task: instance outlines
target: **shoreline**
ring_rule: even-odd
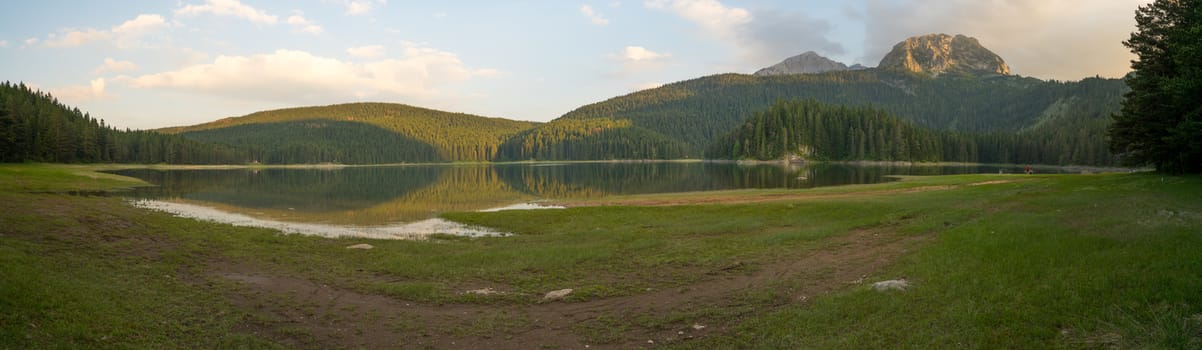
[[[469,166],[492,165],[539,165],[562,164],[645,164],[668,163],[698,163],[756,165],[772,165],[792,167],[806,167],[817,164],[830,164],[864,166],[927,167],[974,167],[985,166],[1022,168],[1029,164],[1001,163],[940,162],[884,161],[824,161],[792,162],[781,160],[734,160],[712,159],[626,159],[622,160],[576,160],[548,161],[536,160],[497,162],[468,162],[349,164],[326,163],[318,164],[137,164],[106,163],[102,164],[38,163],[12,163],[17,164],[45,165],[96,171],[109,171],[131,169],[172,170],[222,170],[245,169],[331,169],[381,167],[427,166]],[[1148,167],[1135,168],[1106,166],[1030,164],[1033,169],[1058,169],[1082,173],[1126,173],[1155,171]]]

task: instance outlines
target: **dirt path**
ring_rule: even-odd
[[[243,330],[254,335],[268,337],[294,348],[476,348],[501,349],[560,348],[641,348],[686,341],[729,330],[735,324],[720,324],[720,320],[711,320],[716,324],[671,324],[653,329],[623,328],[603,344],[592,344],[579,325],[607,318],[620,318],[624,322],[637,315],[656,315],[713,307],[721,308],[747,306],[739,297],[744,293],[788,284],[777,302],[752,307],[758,312],[785,304],[804,303],[811,298],[862,283],[864,278],[912,250],[932,236],[903,236],[886,229],[856,231],[826,240],[822,247],[776,258],[771,264],[756,266],[733,266],[704,273],[700,282],[685,286],[651,291],[635,295],[578,302],[559,301],[536,304],[458,304],[428,305],[354,291],[349,288],[320,284],[301,278],[274,273],[254,266],[224,261],[215,262],[209,267],[210,279],[217,283],[228,283],[234,286],[229,298],[236,305],[254,315],[242,324]]]
[[[555,203],[562,206],[577,207],[618,205],[627,206],[667,206],[717,204],[741,204],[816,199],[833,199],[926,192],[1015,182],[1023,180],[992,180],[958,185],[944,185],[924,186],[909,188],[854,192],[818,193],[807,191],[797,191],[763,194],[751,194],[738,192],[731,194],[711,193],[688,194],[677,196],[650,195],[643,198],[638,196],[616,199],[606,199],[595,201],[571,202]]]

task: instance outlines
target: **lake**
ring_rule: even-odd
[[[138,189],[127,194],[136,205],[169,212],[181,216],[245,226],[267,227],[290,233],[319,235],[328,237],[419,238],[435,233],[481,236],[506,235],[484,228],[470,227],[436,218],[442,212],[545,208],[538,203],[558,199],[586,199],[617,195],[667,193],[740,189],[795,189],[891,181],[890,175],[932,175],[973,173],[1022,172],[1018,167],[980,166],[873,166],[837,164],[798,166],[696,162],[607,162],[603,163],[541,163],[300,168],[272,168],[217,170],[158,170],[140,169],[122,170],[114,173],[142,179],[157,186]]]

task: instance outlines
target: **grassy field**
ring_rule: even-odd
[[[802,190],[738,191],[610,198],[563,210],[444,214],[446,218],[518,233],[506,238],[465,239],[445,236],[422,242],[311,238],[190,220],[138,209],[113,196],[69,195],[145,185],[137,180],[95,173],[88,166],[4,165],[0,167],[0,313],[0,348],[584,348],[1013,348],[1202,348],[1202,178],[1135,174],[1091,175],[979,175],[908,178],[896,183]],[[904,278],[912,285],[905,291],[877,292],[871,282]],[[564,300],[544,300],[545,292],[573,288]],[[345,248],[360,242],[375,246],[370,251]]]

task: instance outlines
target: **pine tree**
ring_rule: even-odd
[[[1125,155],[1125,161],[1133,165],[1153,164],[1159,171],[1174,173],[1202,173],[1202,0],[1158,0],[1139,8],[1136,13],[1137,31],[1124,43],[1138,58],[1131,64],[1134,72],[1125,79],[1132,90],[1126,94],[1121,111],[1113,117],[1115,121],[1108,130],[1111,150]]]

